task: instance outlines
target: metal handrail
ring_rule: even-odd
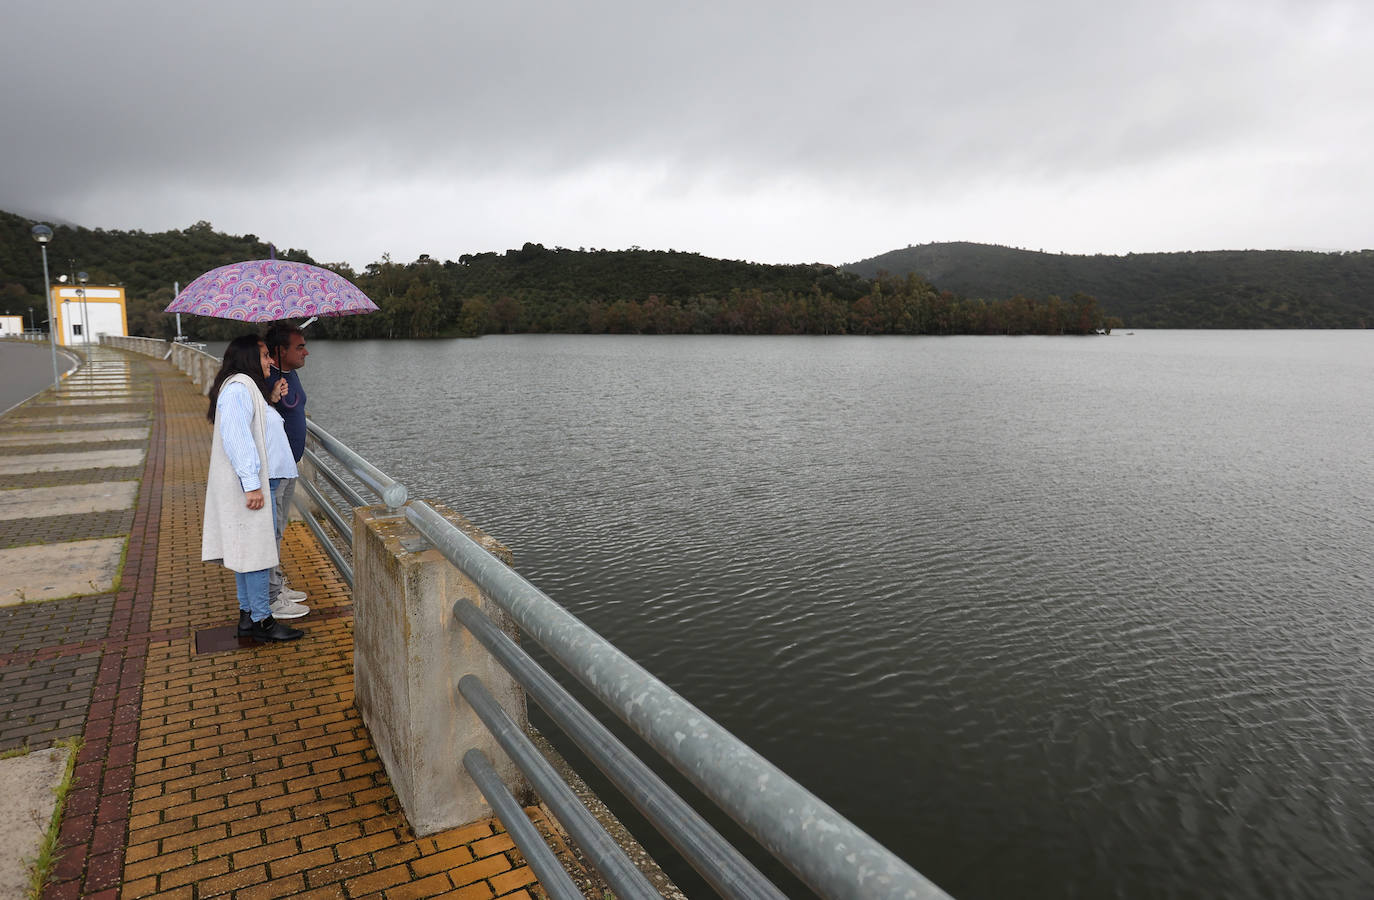
[[[339,506],[308,478],[301,478],[298,484],[305,496],[298,493],[293,496],[293,501],[341,575],[351,589],[354,585],[353,568],[311,513],[315,510],[306,501],[307,496],[342,537],[346,546],[352,548],[353,530],[351,521],[345,518],[345,512],[351,517],[353,509],[369,505],[368,501],[338,472],[329,465],[314,450],[307,448],[302,458],[339,493],[345,506]],[[371,490],[391,509],[393,503],[404,505],[407,493],[405,487],[308,418],[306,422],[308,436],[314,439],[320,448],[342,467],[346,473]]]
[[[522,807],[502,781],[489,760],[481,750],[472,747],[462,757],[464,766],[507,830],[534,872],[544,890],[555,900],[585,900],[583,895],[537,830],[524,813]]]
[[[525,732],[505,711],[476,676],[469,674],[458,680],[459,691],[505,752],[532,784],[537,792],[588,857],[592,865],[610,884],[617,896],[639,900],[659,900],[659,893],[597,821],[534,745]]]
[[[313,514],[312,507],[298,494],[293,494],[292,502],[302,515],[302,519],[310,529],[344,581],[351,590],[354,586],[354,572],[351,564],[327,534]],[[345,539],[350,547],[352,543],[352,530],[340,513],[318,488],[307,479],[300,479],[298,486],[317,506],[330,523]]]
[[[406,507],[406,518],[453,564],[466,574],[532,638],[697,787],[818,894],[830,898],[947,898],[945,892],[625,655],[446,520],[426,502],[414,501]]]
[[[459,683],[459,690],[488,730],[531,783],[618,895],[627,898],[657,898],[659,894],[547,763],[526,736],[477,680],[470,676]],[[524,855],[532,862],[538,855],[550,853],[538,833],[528,829],[529,822],[480,752],[469,749],[462,762]],[[405,502],[406,489],[313,422],[308,422],[309,432],[332,457],[344,465],[349,473],[379,493],[389,492],[393,501]],[[354,585],[354,573],[310,511],[306,502],[299,494],[294,499],[311,529],[351,589]],[[339,532],[351,543],[354,530],[344,521],[332,502],[306,478],[299,485]],[[348,502],[364,507],[365,499],[309,449],[304,456],[319,474],[327,478]],[[581,896],[565,873],[561,876],[574,891],[568,897]],[[555,878],[553,896],[558,897],[562,889]],[[515,810],[507,809],[502,799],[509,799]]]
[[[601,771],[722,897],[746,900],[785,900],[785,895],[598,720],[469,600],[460,598],[452,607],[455,618],[462,623]]]
[[[378,469],[370,462],[311,420],[307,420],[307,428],[310,435],[314,436],[321,446],[344,465],[347,470],[378,495],[389,509],[397,509],[405,505],[407,497],[406,487]]]
[[[345,543],[351,547],[353,538],[353,531],[351,526],[323,493],[307,479],[300,479],[299,486],[314,503],[319,507],[321,511],[343,538]],[[302,501],[295,505],[304,513],[310,511],[310,507]],[[316,471],[324,471],[317,464]]]
[[[355,489],[324,463],[317,454],[307,448],[304,452],[303,459],[307,461],[338,490],[351,505],[355,508],[369,505],[367,501]],[[351,542],[351,528],[349,532]]]

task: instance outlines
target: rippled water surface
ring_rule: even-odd
[[[303,375],[315,419],[423,495],[450,503],[514,549],[521,573],[957,897],[1357,897],[1374,886],[1374,472],[1368,434],[1374,418],[1374,333],[1144,332],[1107,338],[749,338],[521,336],[450,342],[316,343]]]

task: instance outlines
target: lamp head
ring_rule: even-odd
[[[89,278],[88,274],[83,271],[76,273],[76,277],[79,282],[84,285],[88,282]]]
[[[31,228],[31,235],[35,241],[41,244],[47,244],[52,240],[53,232],[49,226],[42,224],[37,224]]]

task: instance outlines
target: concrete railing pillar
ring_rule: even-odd
[[[516,798],[528,796],[529,786],[456,689],[460,677],[474,673],[522,728],[528,724],[524,691],[452,616],[452,604],[459,598],[469,599],[501,628],[514,635],[514,624],[469,578],[451,564],[400,515],[379,506],[354,510],[354,698],[413,831],[422,836],[489,817],[493,813],[462,765],[461,758],[470,747],[484,751]],[[434,504],[451,522],[509,564],[509,551],[444,507]]]

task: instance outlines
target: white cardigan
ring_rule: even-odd
[[[236,374],[221,384],[221,390],[235,382],[245,384],[253,400],[253,413],[250,426],[259,457],[265,503],[260,510],[248,510],[242,485],[224,449],[219,427],[213,427],[213,438],[209,467],[203,524],[202,561],[222,562],[226,568],[241,573],[273,568],[279,561],[273,524],[272,501],[268,475],[265,432],[266,404],[257,385],[246,375]]]

